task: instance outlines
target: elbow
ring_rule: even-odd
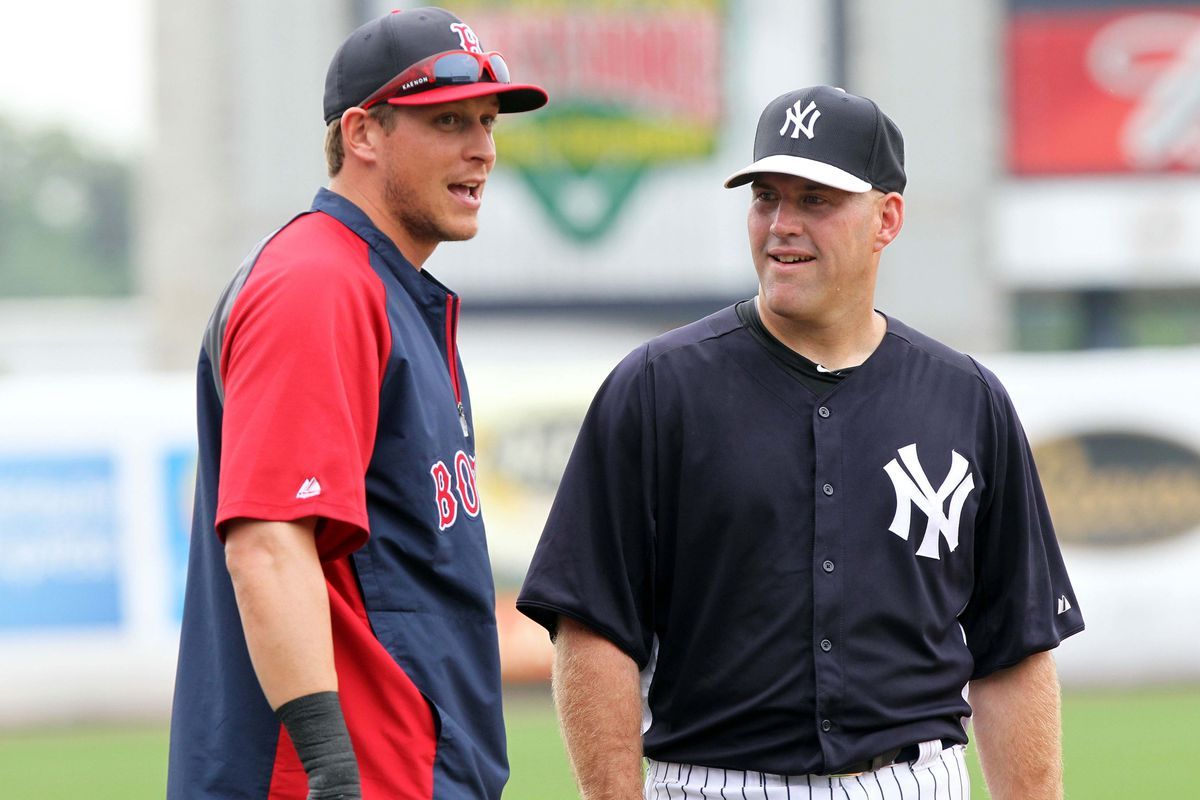
[[[225,551],[225,564],[235,587],[254,582],[255,576],[271,570],[278,562],[278,554],[263,537],[249,535],[231,534],[226,538]]]
[[[319,563],[314,537],[315,519],[309,518],[293,522],[283,522],[252,520],[235,520],[228,523],[225,538],[225,563],[235,587],[250,584],[262,577],[274,574],[295,573],[297,568]]]
[[[227,569],[236,589],[261,581],[288,582],[303,581],[308,576],[320,576],[320,562],[314,530],[316,523],[312,517],[293,522],[268,522],[257,519],[239,519],[228,524],[224,549]]]
[[[287,530],[286,524],[253,520],[234,520],[229,523],[225,534],[225,564],[235,586],[251,583],[257,578],[280,569],[288,558],[290,541],[283,535]]]

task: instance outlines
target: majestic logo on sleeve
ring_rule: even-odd
[[[311,477],[303,481],[296,495],[296,499],[306,499],[318,496],[322,493],[322,488],[316,477]]]
[[[797,139],[802,131],[810,141],[815,137],[814,127],[817,120],[822,113],[816,108],[815,101],[810,101],[807,107],[802,112],[800,108],[800,99],[791,108],[787,109],[784,123],[779,132],[780,137],[785,136],[790,123],[793,127],[789,138]]]
[[[459,509],[472,518],[479,516],[480,508],[476,485],[476,459],[460,450],[455,454],[453,471],[442,461],[436,462],[431,468],[430,473],[434,481],[435,497],[439,530],[444,531],[457,522]]]
[[[974,485],[967,460],[952,449],[952,462],[949,472],[939,488],[935,490],[920,464],[915,443],[899,449],[899,461],[892,459],[884,468],[895,489],[897,508],[888,530],[907,541],[909,537],[912,504],[925,513],[928,522],[916,555],[939,560],[940,538],[945,536],[950,553],[958,547],[961,510]],[[949,498],[949,512],[944,512],[947,498]]]

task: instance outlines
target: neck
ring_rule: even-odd
[[[417,242],[404,226],[388,212],[386,203],[378,192],[373,192],[361,182],[353,180],[342,173],[330,180],[329,189],[353,203],[363,211],[377,228],[394,243],[404,257],[419,271],[437,245]]]
[[[760,294],[755,301],[764,325],[772,335],[788,347],[806,358],[831,371],[855,367],[866,361],[879,345],[886,333],[886,319],[869,306],[862,312],[828,321],[798,321],[775,315],[766,310]]]

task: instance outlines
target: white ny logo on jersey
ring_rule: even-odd
[[[974,485],[966,459],[952,449],[952,462],[949,472],[939,488],[934,490],[919,461],[915,443],[899,449],[898,453],[908,473],[894,458],[883,468],[892,482],[896,493],[897,509],[888,530],[908,541],[912,504],[926,515],[928,520],[924,536],[917,552],[918,556],[939,560],[940,536],[945,536],[950,553],[958,547],[960,517],[963,506]],[[951,494],[948,516],[943,511],[945,501]]]
[[[810,101],[807,107],[801,112],[800,107],[801,100],[797,100],[793,107],[787,109],[784,123],[779,132],[780,137],[785,135],[790,123],[793,127],[790,137],[794,139],[798,138],[802,131],[810,140],[814,138],[814,126],[821,113],[815,106],[815,101]]]

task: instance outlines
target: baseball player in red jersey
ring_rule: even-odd
[[[440,242],[471,239],[496,153],[492,133],[498,114],[538,109],[548,98],[539,87],[514,83],[502,54],[486,51],[468,24],[440,8],[415,8],[373,19],[349,35],[329,63],[324,100],[329,187],[319,190],[311,206],[262,242],[238,269],[212,315],[197,366],[200,461],[171,733],[167,796],[172,800],[498,800],[508,774],[491,572],[475,482],[475,443],[470,398],[456,346],[459,298],[424,269]]]
[[[902,231],[906,178],[900,129],[871,101],[825,85],[788,92],[770,103],[760,117],[752,163],[729,178],[726,187],[750,184],[747,226],[758,295],[649,342],[622,360],[600,389],[583,426],[517,604],[556,636],[555,693],[567,748],[584,798],[785,800],[962,800],[970,795],[963,755],[970,720],[993,799],[1050,800],[1061,797],[1059,690],[1050,649],[1083,626],[1020,422],[1003,385],[982,365],[875,309],[874,290],[881,254]]]

